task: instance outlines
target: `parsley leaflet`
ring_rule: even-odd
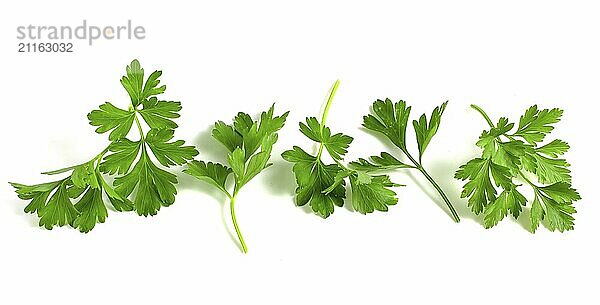
[[[346,180],[350,181],[350,187],[352,194],[352,208],[362,214],[371,213],[375,211],[388,211],[388,207],[397,203],[396,193],[390,188],[401,185],[391,182],[388,175],[374,175],[368,170],[364,168],[349,168],[341,163],[353,139],[352,137],[340,133],[332,134],[330,128],[326,126],[326,120],[335,94],[340,82],[336,81],[331,90],[320,122],[316,117],[307,117],[305,123],[299,122],[301,133],[313,141],[320,144],[316,156],[311,155],[298,146],[294,146],[291,150],[285,151],[281,156],[287,161],[293,163],[293,171],[295,175],[297,184],[295,202],[297,206],[309,205],[314,213],[323,218],[329,217],[334,211],[334,206],[343,207],[346,196]],[[325,150],[334,162],[328,164],[322,160]],[[388,163],[394,161],[382,156],[381,162]]]
[[[69,225],[85,233],[93,229],[97,223],[103,223],[108,215],[107,209],[103,199],[103,193],[116,211],[135,211],[142,216],[155,215],[162,206],[170,206],[175,199],[177,179],[175,175],[156,165],[151,158],[151,154],[164,168],[184,164],[199,153],[191,146],[184,146],[184,140],[173,140],[174,130],[178,125],[172,120],[178,117],[181,106],[180,102],[159,100],[157,96],[165,91],[166,85],[159,86],[162,71],[154,71],[144,83],[144,71],[137,60],[133,60],[126,70],[121,82],[131,98],[131,102],[127,110],[119,108],[108,101],[88,114],[89,123],[96,128],[97,133],[109,133],[110,144],[92,159],[81,164],[43,173],[48,175],[71,174],[65,178],[51,182],[33,185],[11,183],[20,198],[31,202],[24,208],[26,213],[36,213],[40,219],[39,225],[49,230],[56,226]],[[135,121],[139,134],[139,139],[130,141],[127,137]],[[114,181],[112,185],[107,182],[103,175],[114,175]],[[139,117],[150,127],[145,133]]]
[[[460,167],[454,176],[458,179],[467,181],[463,188],[462,197],[468,197],[468,205],[475,214],[484,213],[484,227],[490,228],[496,225],[509,214],[516,218],[520,216],[523,209],[527,204],[527,198],[518,191],[519,181],[524,182],[532,188],[534,196],[530,211],[530,227],[532,232],[536,231],[541,221],[551,231],[557,230],[561,232],[574,229],[574,219],[573,215],[576,211],[572,203],[582,198],[571,185],[570,164],[561,157],[570,148],[567,142],[560,140],[554,140],[544,145],[541,145],[545,138],[554,128],[553,124],[559,122],[563,111],[557,108],[539,110],[534,104],[520,118],[516,131],[510,133],[516,125],[502,116],[495,125],[482,108],[475,105],[470,105],[484,117],[491,129],[482,132],[476,145],[483,149],[482,157],[473,159]],[[499,187],[502,193],[497,194]]]
[[[221,164],[194,160],[188,164],[184,172],[200,180],[212,185],[224,193],[230,199],[230,211],[233,223],[243,252],[247,254],[248,250],[235,215],[235,201],[240,189],[263,170],[272,165],[269,161],[273,146],[279,137],[277,133],[284,125],[289,111],[280,116],[274,116],[274,105],[267,111],[262,113],[259,120],[255,121],[247,114],[242,112],[238,113],[231,125],[220,121],[216,122],[211,135],[229,150],[227,157],[229,167]],[[228,191],[227,180],[232,174],[234,183],[232,192]]]
[[[379,156],[370,157],[371,162],[361,159],[353,164],[356,168],[360,168],[371,171],[382,170],[387,170],[399,168],[407,168],[416,169],[420,171],[437,191],[447,206],[454,221],[459,223],[460,219],[454,207],[442,189],[433,178],[425,169],[422,164],[422,157],[427,147],[439,128],[441,117],[446,107],[447,102],[435,108],[432,113],[428,122],[425,114],[422,114],[419,119],[413,121],[413,125],[416,137],[419,154],[418,160],[413,157],[407,149],[406,140],[406,131],[411,110],[411,107],[407,105],[405,101],[401,101],[394,103],[389,99],[375,101],[372,106],[372,114],[363,117],[363,127],[371,131],[382,134],[396,146],[411,161],[412,165],[403,163],[385,151]]]

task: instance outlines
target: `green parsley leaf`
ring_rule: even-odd
[[[446,107],[447,101],[434,109],[428,123],[426,114],[422,114],[419,119],[413,121],[413,125],[418,146],[419,154],[418,160],[413,157],[409,152],[406,143],[406,129],[410,115],[411,107],[407,106],[406,102],[402,100],[396,103],[392,103],[391,99],[387,98],[384,100],[378,100],[373,103],[372,108],[372,113],[363,117],[363,125],[367,130],[384,135],[390,141],[409,159],[412,165],[407,164],[401,161],[397,158],[386,152],[381,153],[381,157],[371,157],[371,162],[363,159],[350,163],[351,167],[358,170],[369,171],[391,170],[401,168],[417,169],[425,176],[438,192],[450,211],[454,221],[459,222],[460,219],[454,207],[442,189],[425,169],[422,164],[422,157],[427,147],[437,132],[441,122],[441,117]]]
[[[87,115],[91,126],[99,126],[96,130],[97,133],[104,133],[110,131],[109,138],[110,141],[114,141],[126,137],[130,130],[134,121],[134,112],[123,110],[107,102],[99,107],[101,110],[94,110]]]
[[[180,116],[178,112],[182,109],[180,102],[168,101],[161,101],[154,97],[143,101],[143,109],[139,110],[139,113],[147,124],[153,129],[175,129],[179,126],[172,120]]]
[[[536,189],[534,202],[536,211],[534,212],[532,206],[531,222],[531,226],[533,233],[537,229],[540,221],[544,221],[547,228],[551,231],[557,230],[561,232],[574,229],[574,217],[571,215],[577,212],[572,205],[573,201],[581,199],[579,195],[568,183],[560,182],[554,184]]]
[[[72,224],[76,217],[77,218],[79,214],[78,212],[71,202],[68,194],[67,187],[68,179],[58,184],[58,185],[54,193],[50,198],[41,211],[40,220],[39,225],[51,230],[55,225],[62,226],[66,224]]]
[[[135,211],[140,215],[146,216],[150,215],[155,216],[162,206],[169,206],[175,201],[177,179],[175,175],[159,168],[151,161],[146,149],[143,148],[140,159],[129,173],[115,179],[114,183],[117,193],[124,197],[129,197],[138,186],[133,202]]]
[[[132,141],[125,138],[112,142],[109,146],[110,155],[105,156],[99,167],[100,171],[107,174],[117,174],[121,175],[127,173],[137,158],[142,145],[142,141]]]
[[[143,87],[144,75],[144,71],[141,66],[138,60],[133,60],[130,65],[126,67],[126,76],[122,76],[121,83],[128,93],[131,99],[131,103],[136,107],[142,100]]]
[[[226,182],[229,175],[233,172],[232,169],[223,165],[217,163],[198,161],[194,160],[189,163],[184,171],[187,174],[198,179],[209,183],[218,188],[225,193],[227,192],[226,187]]]
[[[551,142],[536,149],[537,152],[541,154],[546,155],[550,157],[556,158],[564,154],[568,151],[570,147],[568,143],[564,141],[557,139],[556,139]]]
[[[88,162],[74,168],[71,176],[71,180],[74,186],[80,188],[84,188],[88,186],[92,188],[96,189],[100,188],[100,183],[98,180],[97,173],[94,167],[94,162]]]
[[[32,213],[37,213],[40,218],[39,225],[49,230],[56,226],[73,225],[74,220],[79,216],[79,212],[74,206],[71,201],[71,197],[70,190],[74,188],[70,177],[62,180],[35,185],[26,185],[15,183],[10,183],[15,188],[19,198],[26,200],[31,200],[30,204],[25,208],[25,212]]]
[[[545,184],[564,181],[565,182],[570,182],[571,180],[570,170],[567,168],[571,165],[564,159],[551,158],[543,156],[538,153],[532,155],[535,160],[535,173],[540,183],[545,183]]]
[[[99,189],[89,188],[82,198],[75,206],[76,210],[81,214],[73,221],[73,227],[78,228],[82,233],[86,233],[90,231],[95,227],[96,223],[104,223],[108,213],[105,205],[102,199],[102,191]]]
[[[348,151],[347,150],[353,139],[352,137],[339,133],[332,135],[330,129],[325,126],[321,127],[321,125],[315,117],[306,118],[306,124],[300,122],[300,131],[310,139],[316,142],[323,144],[333,159],[337,160],[341,160]]]
[[[340,173],[344,173],[340,167],[336,164],[325,165],[321,160],[307,153],[298,146],[294,146],[292,150],[285,151],[282,155],[283,159],[294,164],[293,169],[298,187],[295,192],[296,196],[295,202],[297,206],[303,206],[308,203],[314,213],[324,218],[330,217],[334,210],[334,205],[339,207],[343,206],[345,197],[345,183],[343,179],[338,179],[338,183],[334,184],[336,176]]]
[[[402,101],[393,104],[391,100],[386,98],[385,101],[379,100],[373,103],[372,108],[374,113],[363,117],[363,126],[370,130],[384,134],[393,144],[406,151],[406,130],[410,114],[411,108],[406,106],[406,102]]]
[[[220,142],[232,153],[236,148],[240,148],[243,144],[242,134],[238,131],[236,131],[232,125],[228,125],[221,121],[217,121],[212,131],[212,136]],[[244,130],[246,134],[249,130]]]
[[[51,229],[55,226],[63,226],[67,224],[85,233],[89,232],[99,223],[104,223],[108,215],[104,195],[108,198],[108,202],[118,211],[135,211],[142,216],[155,215],[161,206],[168,206],[174,202],[176,192],[175,185],[177,181],[176,176],[153,163],[149,151],[159,163],[166,167],[184,164],[198,154],[194,147],[188,146],[181,140],[174,140],[174,130],[178,125],[172,120],[178,117],[181,106],[180,102],[160,101],[154,96],[164,93],[166,86],[159,86],[162,72],[158,71],[152,72],[144,84],[144,72],[138,61],[134,60],[126,69],[127,75],[120,80],[132,100],[126,111],[109,103],[105,103],[87,115],[92,126],[97,126],[96,133],[110,132],[109,139],[111,143],[94,158],[81,164],[43,173],[49,175],[70,174],[62,180],[34,185],[11,183],[19,197],[30,202],[25,208],[25,212],[36,213],[40,219],[40,226]],[[139,140],[134,141],[127,138],[134,121],[139,132]],[[106,181],[102,174],[114,175],[114,187]],[[148,132],[144,133],[139,117],[151,128]]]
[[[526,205],[526,199],[515,187],[511,187],[502,191],[502,193],[491,203],[489,205],[485,213],[484,224],[485,228],[490,228],[496,225],[510,213],[515,219],[519,217],[523,207]]]
[[[582,198],[571,186],[571,178],[569,166],[565,159],[558,159],[570,148],[567,142],[560,140],[554,140],[544,145],[540,142],[554,129],[552,125],[560,120],[562,109],[538,110],[537,106],[530,107],[520,119],[516,133],[508,134],[515,125],[502,117],[495,126],[480,106],[472,105],[485,119],[490,127],[490,131],[484,131],[476,144],[483,149],[482,158],[475,158],[460,167],[456,173],[455,178],[469,181],[464,185],[461,197],[469,197],[468,203],[475,215],[484,212],[484,227],[490,228],[496,225],[510,213],[517,220],[528,201],[517,189],[522,181],[533,189],[534,196],[530,210],[531,231],[535,232],[541,222],[551,231],[557,230],[561,232],[575,228],[573,215],[576,211],[572,204]],[[531,181],[530,177],[533,173],[541,185]],[[497,198],[497,188],[503,189]],[[490,175],[495,181],[492,185]]]
[[[557,108],[551,109],[538,110],[537,105],[535,105],[530,107],[520,119],[518,128],[513,136],[518,136],[524,138],[528,143],[533,144],[543,141],[546,135],[551,132],[554,128],[552,125],[560,121],[563,111]]]
[[[269,161],[273,146],[278,138],[277,133],[284,125],[289,111],[280,116],[274,116],[274,104],[268,110],[262,113],[259,120],[255,121],[248,114],[240,112],[234,119],[232,126],[220,121],[216,122],[212,132],[213,137],[225,146],[229,152],[227,158],[229,167],[215,163],[194,160],[188,164],[184,172],[189,175],[214,186],[224,193],[230,200],[230,207],[232,219],[243,252],[247,253],[247,247],[240,230],[236,219],[234,206],[236,197],[241,188],[262,171],[271,165]],[[234,180],[233,190],[229,191],[226,184],[229,174],[233,174]]]
[[[511,187],[512,183],[510,179],[510,170],[503,166],[496,164],[489,158],[487,159],[475,158],[459,168],[454,177],[463,180],[469,180],[464,187],[461,197],[469,197],[468,205],[475,214],[480,214],[489,203],[496,200],[496,189],[493,185]],[[493,178],[494,184],[491,183]]]
[[[158,78],[162,75],[162,71],[155,71],[150,75],[145,84],[144,83],[144,72],[138,60],[133,60],[130,65],[126,69],[126,76],[122,76],[121,83],[130,96],[133,107],[137,107],[140,103],[153,96],[164,93],[166,86],[162,86],[158,87],[160,81]]]
[[[374,171],[390,170],[402,168],[415,168],[415,167],[404,163],[397,159],[393,156],[387,152],[383,152],[378,156],[371,156],[369,161],[363,158],[359,158],[357,161],[353,161],[349,164],[351,168],[361,171],[369,172]]]
[[[142,93],[142,101],[149,98],[149,97],[164,93],[166,89],[165,85],[159,87],[160,82],[159,78],[162,74],[162,71],[154,71],[149,77],[146,82]]]
[[[196,149],[192,146],[184,146],[185,141],[181,140],[177,140],[172,142],[167,142],[173,139],[174,135],[174,130],[168,129],[151,129],[146,136],[146,143],[151,150],[158,161],[165,166],[182,165],[193,159],[198,153]]]
[[[352,191],[352,208],[362,214],[372,213],[375,210],[384,212],[388,210],[388,206],[397,204],[397,200],[395,192],[390,189],[390,187],[399,186],[399,184],[392,183],[387,175],[369,176],[371,175],[359,172],[358,173],[350,175],[350,183]],[[367,180],[360,179],[361,175],[366,175]]]
[[[292,163],[297,184],[295,202],[298,207],[308,204],[314,213],[323,218],[329,217],[334,211],[334,206],[343,207],[346,196],[346,178],[350,181],[352,196],[352,205],[355,211],[364,214],[376,211],[387,211],[389,206],[397,203],[396,193],[390,188],[399,185],[391,182],[387,175],[371,175],[372,168],[378,166],[398,166],[399,161],[388,155],[382,155],[382,157],[373,157],[373,164],[363,159],[352,163],[352,168],[348,168],[341,163],[352,141],[352,137],[339,133],[332,135],[330,128],[325,125],[328,112],[339,83],[337,80],[331,90],[322,118],[320,122],[314,117],[306,117],[306,123],[300,123],[300,132],[310,139],[320,144],[318,152],[316,156],[306,153],[301,147],[296,146],[282,154],[283,159]],[[334,163],[328,164],[322,160],[322,153],[325,148]],[[373,120],[378,121],[373,116]]]
[[[447,102],[445,102],[440,106],[439,106],[434,109],[430,118],[430,122],[428,124],[425,114],[422,114],[418,121],[416,120],[413,121],[413,125],[415,132],[419,150],[419,160],[424,153],[426,148],[435,134],[436,134],[440,124],[441,120],[441,116],[446,108]]]

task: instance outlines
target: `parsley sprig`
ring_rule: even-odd
[[[181,106],[180,102],[159,100],[157,95],[164,93],[166,85],[159,86],[162,71],[153,71],[144,83],[144,71],[137,60],[133,60],[126,70],[126,75],[121,79],[121,83],[128,93],[131,101],[127,110],[119,108],[108,102],[88,114],[89,123],[97,127],[96,132],[102,134],[110,131],[109,138],[110,144],[92,159],[81,164],[43,173],[47,175],[55,175],[70,173],[67,177],[51,182],[33,185],[11,183],[20,198],[31,202],[24,208],[26,213],[36,213],[40,218],[39,225],[49,230],[56,226],[69,225],[86,233],[93,229],[97,223],[103,223],[108,215],[103,198],[104,193],[116,211],[135,211],[141,216],[155,215],[162,206],[170,206],[175,199],[177,179],[175,175],[161,168],[151,158],[151,154],[164,168],[184,164],[198,154],[194,146],[184,146],[184,140],[172,141],[177,124],[172,120],[178,117]],[[127,137],[135,121],[140,139],[130,141]],[[112,186],[103,175],[112,175],[114,179]],[[149,127],[146,133],[143,128],[140,117]]]
[[[539,110],[536,105],[529,107],[520,118],[517,128],[513,131],[515,124],[503,117],[495,124],[481,107],[474,105],[470,106],[479,112],[490,126],[489,130],[483,131],[476,145],[483,149],[482,157],[471,160],[460,167],[455,176],[459,180],[469,180],[463,187],[462,197],[468,197],[468,204],[474,214],[484,213],[484,227],[490,228],[496,225],[510,213],[517,220],[529,200],[517,190],[521,181],[532,188],[534,196],[530,211],[530,227],[532,232],[536,231],[541,221],[551,231],[557,230],[561,232],[574,229],[574,218],[572,214],[577,213],[572,203],[582,198],[571,185],[570,164],[561,157],[570,147],[566,141],[556,139],[544,145],[542,143],[547,135],[554,129],[554,125],[560,121],[563,111],[557,108]],[[502,191],[500,195],[496,194],[499,187]]]
[[[407,105],[405,101],[401,101],[394,103],[389,99],[375,101],[372,106],[372,113],[363,117],[363,125],[366,129],[382,134],[386,137],[409,159],[412,164],[407,164],[402,162],[387,152],[383,152],[380,156],[374,156],[370,157],[370,161],[362,159],[355,163],[355,167],[370,171],[383,170],[388,170],[400,168],[416,169],[420,171],[437,191],[447,206],[454,221],[459,223],[460,219],[454,207],[442,189],[429,173],[427,172],[422,163],[422,158],[427,147],[437,132],[440,125],[442,115],[446,107],[447,101],[435,108],[432,113],[428,122],[425,114],[422,114],[418,120],[413,120],[413,125],[416,137],[419,154],[418,160],[413,157],[407,149],[406,140],[406,131],[411,110],[411,107]]]
[[[352,206],[354,210],[364,214],[376,211],[388,211],[388,206],[397,204],[396,193],[390,188],[401,185],[391,182],[388,175],[374,175],[368,170],[347,167],[341,162],[354,138],[340,133],[332,134],[330,128],[326,126],[327,117],[335,94],[340,82],[336,81],[331,90],[320,122],[316,117],[307,117],[305,123],[299,122],[300,130],[306,137],[320,144],[316,156],[311,155],[298,146],[294,146],[291,150],[285,151],[281,156],[287,161],[293,163],[293,170],[297,183],[295,204],[302,207],[308,203],[312,211],[323,218],[329,217],[334,211],[334,206],[343,207],[346,196],[346,179],[349,179],[352,196]],[[334,163],[325,163],[322,159],[325,149]]]
[[[184,172],[202,181],[209,183],[221,191],[230,199],[230,211],[235,230],[244,253],[248,251],[247,247],[237,221],[235,211],[235,202],[240,189],[263,170],[272,165],[269,161],[273,146],[278,138],[277,132],[284,126],[289,111],[280,116],[274,116],[274,105],[267,111],[262,113],[259,120],[255,121],[247,113],[239,112],[230,125],[220,121],[216,122],[211,135],[228,149],[227,159],[229,167],[221,164],[194,160],[188,164]],[[228,191],[227,180],[230,175],[234,177],[233,191]]]

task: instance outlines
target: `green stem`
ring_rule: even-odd
[[[64,173],[91,162],[95,162],[97,160],[101,159],[103,156],[108,150],[110,146],[110,145],[105,148],[105,149],[92,159],[89,161],[79,164],[63,168],[56,170],[44,172],[42,172],[42,174],[49,175],[54,175]]]
[[[352,172],[349,168],[342,164],[339,160],[335,159],[333,159],[336,164],[344,171],[348,173],[351,173]]]
[[[140,134],[141,140],[143,143],[144,139],[145,139],[143,130],[139,120],[136,114],[134,112],[134,117],[138,130]]]
[[[104,155],[108,152],[110,145],[109,145],[99,154],[92,160],[94,161],[98,161],[95,168],[96,170],[97,172],[100,164]]]
[[[451,202],[440,186],[437,183],[429,174],[419,162],[417,162],[407,150],[403,149],[403,152],[410,160],[415,166],[426,178],[430,183],[437,191],[440,195],[450,211],[452,216],[453,220],[458,223],[460,222],[460,218],[456,210]]]
[[[536,185],[529,179],[519,170],[518,172],[519,174],[524,180],[525,181],[535,190],[539,189],[538,188],[538,186]]]
[[[321,132],[323,131],[328,114],[329,111],[334,97],[336,93],[339,86],[340,81],[336,80],[333,85],[330,91],[325,107],[321,120],[320,125]],[[320,159],[324,147],[324,143],[321,142],[319,148],[317,156],[317,159]]]
[[[436,182],[421,165],[417,167],[438,192],[448,207],[455,222],[459,223],[460,222],[460,218],[457,212],[453,206],[449,199],[443,191],[442,189]]]
[[[494,128],[495,127],[493,123],[489,117],[483,109],[478,106],[474,104],[472,104],[471,107],[479,112],[485,119],[490,126],[490,127]]]
[[[237,188],[234,192],[233,196],[230,197],[230,211],[235,230],[242,248],[243,253],[247,253],[248,251],[247,247],[236,219],[235,210],[234,206],[237,193]]]

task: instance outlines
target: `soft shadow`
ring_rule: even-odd
[[[352,204],[352,192],[351,187],[349,181],[344,187],[346,190],[346,197],[344,200],[344,208],[349,211],[351,212],[355,212],[355,211]],[[337,208],[337,206],[334,207]]]
[[[218,162],[222,163],[226,162],[226,158],[228,151],[226,147],[212,137],[213,126],[211,126],[206,129],[202,131],[193,139],[192,144],[196,147],[199,152],[199,156],[196,158],[206,161]]]
[[[39,228],[39,219],[37,215],[38,214],[25,213],[24,210],[25,206],[31,201],[22,201],[18,204],[15,200],[13,206],[14,208],[14,214],[16,215],[25,221],[30,227],[35,228]]]
[[[483,223],[483,213],[479,215],[475,215],[466,204],[464,200],[460,199],[460,188],[457,184],[457,180],[455,180],[454,175],[459,166],[456,162],[442,161],[433,162],[430,166],[425,166],[426,169],[433,178],[439,185],[449,198],[461,218],[471,219],[482,225]],[[433,187],[429,187],[424,190],[430,197],[435,198],[436,202],[449,213],[447,206],[441,199]],[[459,204],[456,203],[460,200]]]
[[[524,229],[529,232],[532,233],[530,219],[530,208],[523,208],[523,209],[518,218],[519,219],[514,219],[510,214],[506,216],[510,218],[512,222],[517,223]]]
[[[424,167],[439,185],[448,197],[461,219],[464,218],[471,219],[481,224],[483,221],[483,215],[474,215],[462,199],[459,205],[456,199],[460,198],[460,193],[453,176],[458,166],[450,162],[436,162],[432,164],[426,164]],[[446,204],[432,185],[423,185],[419,176],[412,170],[406,170],[408,177],[434,202],[450,217],[452,216]],[[362,131],[376,138],[381,142],[388,152],[400,160],[406,163],[404,154],[383,134],[361,127]]]
[[[233,243],[237,245],[240,250],[243,250],[238,240],[232,231],[229,225],[227,216],[228,212],[228,197],[222,192],[218,189],[203,181],[197,179],[180,171],[177,173],[178,185],[178,189],[183,190],[195,190],[205,194],[207,194],[220,204],[221,210],[221,220],[223,225],[227,230],[229,236]]]
[[[360,130],[370,135],[375,138],[385,147],[387,152],[395,152],[399,151],[399,148],[394,145],[386,136],[378,132],[373,131],[361,126],[359,129]],[[398,157],[398,153],[394,154],[391,155]]]
[[[289,162],[283,160],[277,155],[271,157],[276,157],[277,159],[273,161],[273,165],[268,168],[264,171],[264,178],[266,178],[266,182],[265,184],[270,193],[277,195],[291,194],[295,194],[296,183],[293,171],[292,170],[293,165]]]

